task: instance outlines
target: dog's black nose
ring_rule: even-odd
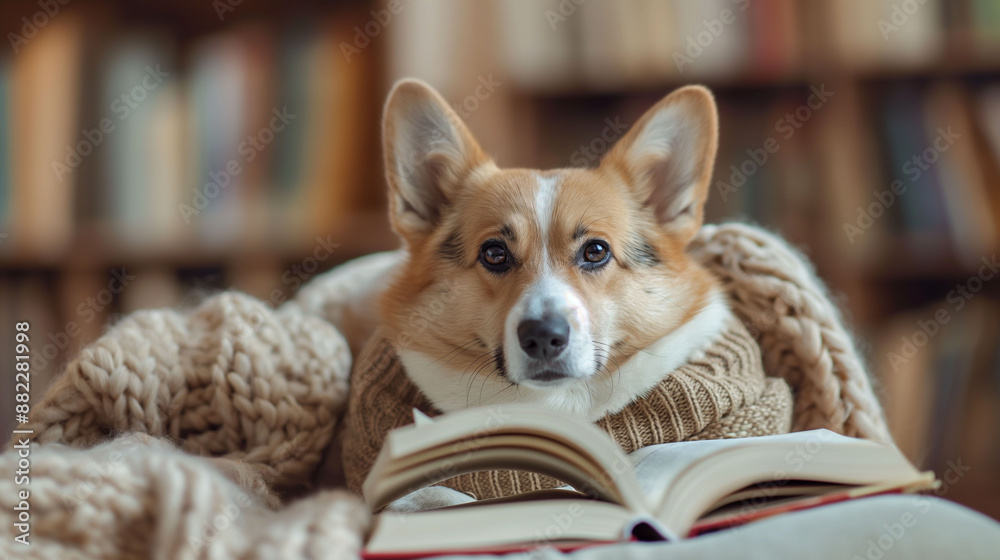
[[[561,353],[567,345],[570,332],[570,327],[566,319],[562,317],[551,317],[540,320],[526,320],[521,322],[518,327],[518,336],[521,347],[528,356],[537,359],[552,359]]]

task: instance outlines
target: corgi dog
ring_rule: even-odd
[[[717,112],[712,94],[702,87],[686,87],[671,93],[648,111],[592,169],[501,169],[488,157],[446,101],[425,83],[409,80],[395,85],[385,107],[383,133],[391,222],[405,243],[405,252],[381,298],[381,324],[393,338],[409,341],[398,350],[408,375],[438,409],[446,412],[469,407],[516,402],[534,403],[595,421],[626,406],[712,340],[722,329],[729,312],[724,293],[715,278],[684,251],[700,227],[717,148]],[[434,308],[440,312],[414,329],[412,316],[427,317]],[[635,367],[650,359],[658,360],[655,368]]]
[[[371,258],[361,268],[369,295],[351,298],[358,307],[377,299],[380,316],[357,324],[382,327],[392,340],[399,340],[398,356],[415,385],[443,413],[469,407],[513,403],[532,403],[594,421],[619,411],[717,338],[731,314],[723,289],[715,278],[685,251],[699,230],[717,149],[719,121],[713,96],[705,87],[683,87],[659,101],[604,155],[596,167],[543,170],[498,168],[445,100],[429,86],[413,79],[396,83],[384,107],[383,138],[391,223],[405,245],[401,251]],[[444,487],[423,489],[423,501],[407,497],[393,509],[417,509],[466,501],[467,497]],[[366,333],[346,332],[355,350]]]

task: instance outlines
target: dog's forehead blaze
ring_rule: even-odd
[[[573,251],[588,237],[622,241],[629,237],[629,226],[634,224],[634,204],[626,190],[607,177],[593,170],[570,169],[542,172],[531,170],[512,169],[508,170],[495,170],[491,173],[472,173],[455,201],[453,234],[457,234],[467,248],[474,248],[490,237],[504,237],[530,258],[543,247],[552,258]]]

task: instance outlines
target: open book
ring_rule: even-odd
[[[934,473],[917,471],[895,448],[819,430],[772,436],[660,444],[625,455],[612,438],[592,423],[532,406],[507,405],[458,411],[391,431],[362,491],[372,512],[411,492],[459,474],[492,469],[517,469],[545,474],[566,482],[570,487],[414,513],[382,513],[376,517],[364,554],[370,558],[400,558],[452,552],[504,552],[544,547],[571,549],[591,543],[625,540],[672,540],[745,523],[780,513],[863,496],[894,492],[913,492],[934,487]]]

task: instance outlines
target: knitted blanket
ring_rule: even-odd
[[[667,374],[653,389],[624,408],[597,421],[597,425],[614,438],[626,453],[649,445],[695,439],[711,439],[765,435],[788,432],[791,423],[792,399],[787,383],[779,378],[765,377],[758,345],[739,320],[733,318],[710,346],[677,369]],[[416,408],[431,417],[440,414],[407,376],[393,346],[378,332],[359,357],[353,373],[343,454],[344,469],[349,489],[359,492],[390,430],[412,423],[412,409]],[[482,499],[505,497],[525,492],[563,486],[564,482],[532,472],[503,470],[461,474],[440,484]]]
[[[317,492],[310,483],[324,449],[335,438],[346,403],[350,355],[335,325],[351,299],[341,288],[359,281],[336,269],[303,288],[294,300],[274,310],[248,296],[230,293],[216,295],[190,311],[159,310],[138,312],[122,320],[79,354],[31,410],[25,442],[18,436],[0,457],[0,471],[15,473],[26,445],[30,454],[30,485],[22,487],[13,476],[0,477],[0,558],[105,559],[356,558],[368,523],[367,511],[355,496],[336,491]],[[863,365],[835,307],[807,262],[778,238],[753,226],[729,225],[703,228],[690,251],[725,283],[734,310],[759,345],[765,373],[786,380],[794,396],[792,430],[824,427],[843,434],[885,442],[890,440],[880,408]],[[29,548],[16,543],[22,491],[28,491]]]

